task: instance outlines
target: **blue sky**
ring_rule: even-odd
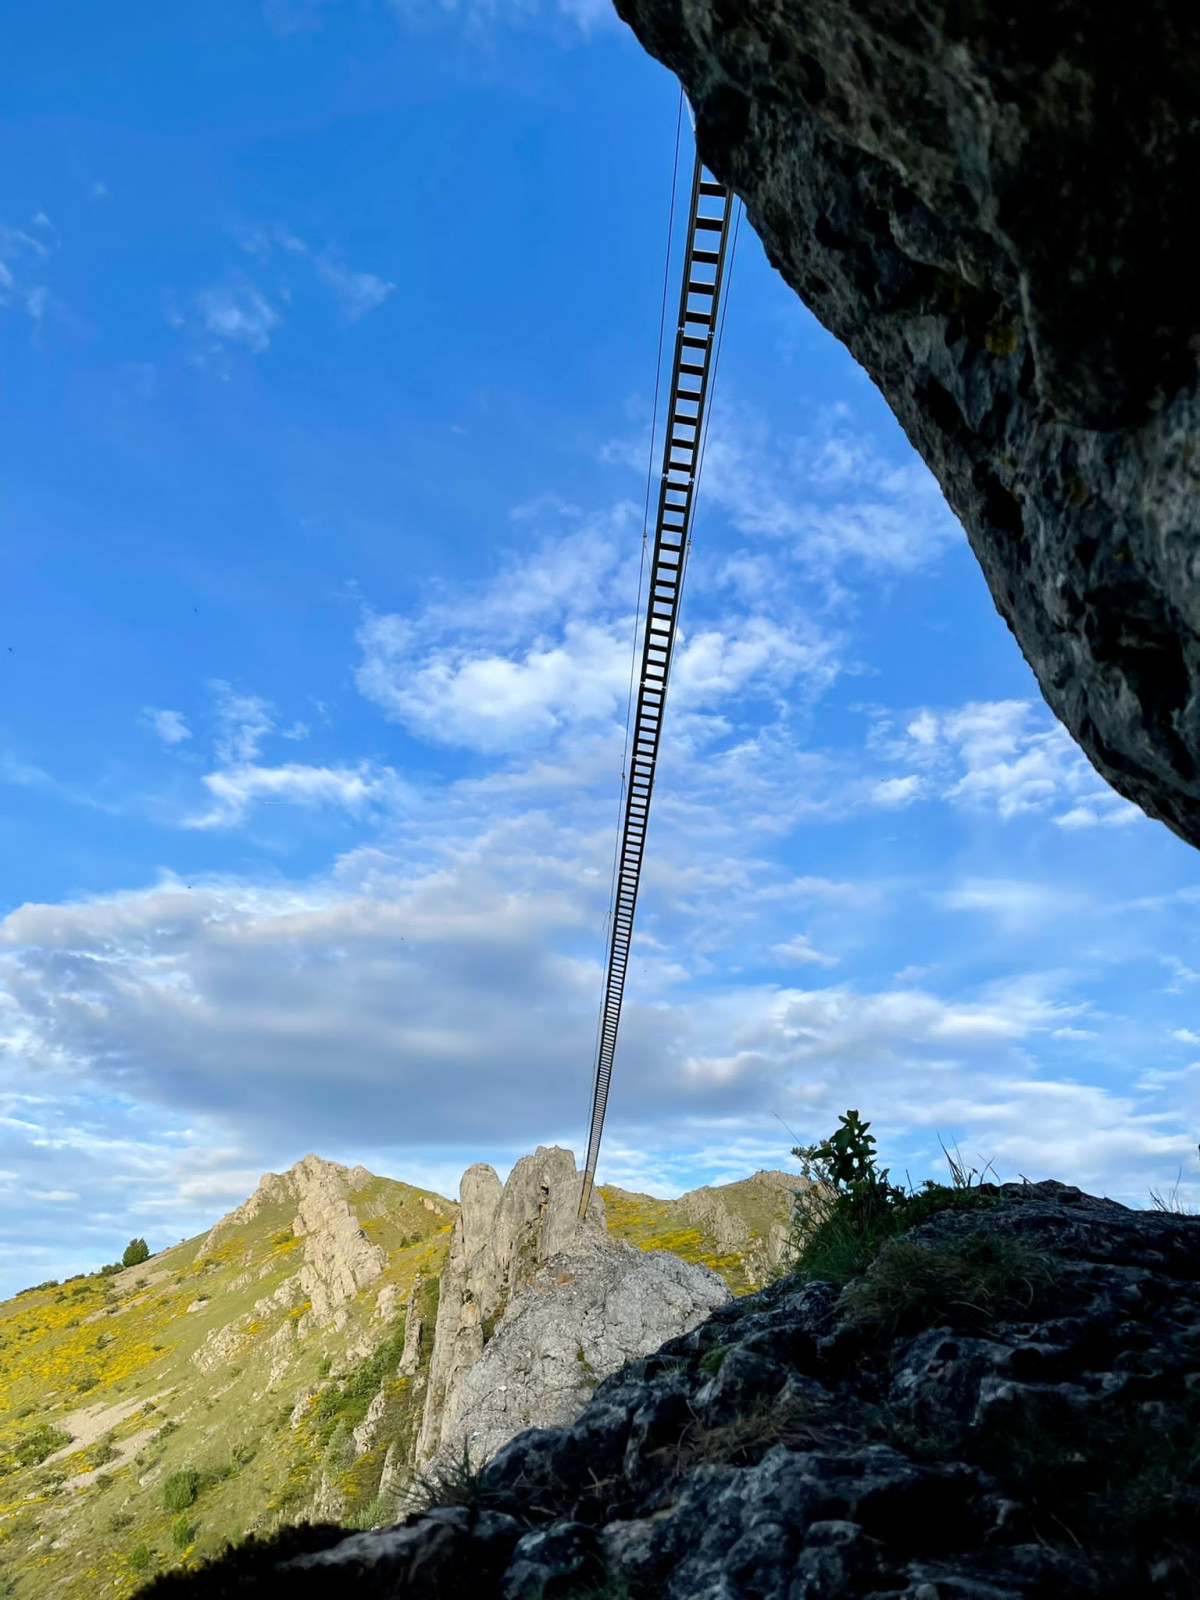
[[[8,30],[8,158],[0,174],[3,619],[0,641],[0,1035],[4,1048],[0,1157],[7,1291],[108,1260],[135,1231],[157,1247],[198,1229],[307,1149],[452,1191],[469,1161],[507,1165],[538,1142],[584,1143],[633,623],[677,88],[601,4],[387,4],[380,0],[246,0],[197,8],[28,7]],[[945,503],[869,381],[784,287],[747,227],[740,237],[601,1177],[666,1193],[786,1163],[792,1137],[819,1138],[849,1104],[873,1121],[886,1158],[916,1179],[943,1170],[939,1137],[1004,1176],[1058,1176],[1139,1204],[1176,1180],[1197,1200],[1200,878],[1196,854],[1110,792],[1050,717]]]

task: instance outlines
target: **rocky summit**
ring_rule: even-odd
[[[1135,1210],[1050,1182],[981,1187],[971,1203],[941,1211],[886,1244],[866,1272],[843,1287],[785,1277],[756,1294],[727,1301],[696,1326],[607,1378],[571,1425],[521,1433],[476,1473],[442,1486],[440,1503],[387,1529],[347,1536],[332,1528],[297,1529],[280,1545],[249,1544],[204,1571],[163,1579],[151,1592],[203,1600],[247,1594],[425,1600],[797,1600],[1073,1600],[1088,1597],[1188,1600],[1200,1591],[1200,1218]]]
[[[1187,840],[1200,845],[1200,301],[1195,292],[1195,174],[1200,168],[1200,9],[1188,0],[1151,0],[1118,13],[1082,0],[1006,0],[1002,5],[939,0],[615,0],[643,46],[679,76],[695,112],[698,143],[708,166],[744,199],[748,217],[781,275],[872,376],[963,523],[992,593],[1053,709],[1113,786]]]
[[[130,1267],[38,1285],[0,1306],[0,1590],[31,1600],[74,1600],[131,1595],[166,1570],[189,1570],[246,1535],[275,1538],[296,1525],[365,1528],[393,1522],[425,1476],[467,1458],[477,1465],[525,1427],[571,1422],[605,1377],[771,1277],[797,1179],[772,1173],[669,1201],[613,1190],[611,1207],[597,1194],[587,1224],[576,1227],[580,1180],[570,1151],[543,1148],[518,1163],[505,1184],[490,1167],[474,1166],[463,1176],[461,1206],[437,1194],[312,1155],[261,1180],[254,1193],[204,1234]]]

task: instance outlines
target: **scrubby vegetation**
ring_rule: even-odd
[[[877,1166],[876,1140],[854,1108],[841,1115],[837,1130],[818,1145],[792,1148],[807,1186],[797,1190],[792,1231],[795,1274],[803,1279],[841,1284],[864,1272],[890,1240],[937,1212],[951,1207],[995,1204],[995,1187],[983,1185],[980,1173],[946,1151],[951,1174],[949,1185],[926,1179],[919,1190],[893,1184],[889,1169]]]

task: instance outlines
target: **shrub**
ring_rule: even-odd
[[[114,1275],[122,1270],[122,1263],[109,1263],[102,1266],[100,1270],[100,1275],[106,1277]]]
[[[880,1169],[876,1162],[876,1141],[854,1108],[840,1117],[838,1130],[819,1145],[793,1148],[809,1187],[796,1193],[792,1238],[796,1275],[805,1280],[820,1280],[841,1284],[864,1272],[887,1241],[938,1211],[949,1207],[996,1203],[997,1195],[972,1181],[981,1175],[945,1150],[953,1181],[948,1185],[926,1180],[919,1191],[892,1184],[889,1169]]]
[[[18,1440],[12,1454],[19,1467],[38,1466],[50,1456],[71,1443],[71,1435],[51,1425],[42,1423]]]
[[[110,1463],[118,1457],[120,1453],[115,1443],[113,1432],[109,1431],[98,1439],[88,1454],[88,1460],[91,1468],[95,1469]]]
[[[332,1480],[347,1468],[354,1458],[354,1444],[351,1427],[345,1419],[340,1419],[337,1423],[328,1441],[321,1461],[321,1470],[326,1479]]]
[[[150,1549],[144,1543],[132,1549],[127,1558],[127,1564],[132,1571],[143,1571],[149,1566],[152,1558]]]
[[[196,1530],[195,1526],[191,1524],[186,1516],[179,1516],[172,1525],[172,1540],[175,1547],[181,1550],[185,1549],[194,1542]]]
[[[178,1513],[184,1512],[195,1502],[199,1490],[200,1476],[194,1467],[186,1467],[169,1474],[163,1485],[162,1497],[165,1509],[171,1512]]]
[[[118,1512],[111,1515],[107,1521],[106,1528],[108,1532],[116,1534],[124,1531],[133,1525],[135,1518],[130,1512]]]
[[[150,1252],[146,1240],[142,1238],[134,1238],[129,1242],[122,1256],[122,1266],[126,1268],[140,1264],[150,1258]]]

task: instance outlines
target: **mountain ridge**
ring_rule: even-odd
[[[250,1195],[203,1232],[131,1268],[40,1285],[0,1304],[0,1574],[19,1581],[21,1596],[73,1600],[99,1592],[130,1596],[153,1574],[194,1563],[235,1537],[272,1532],[308,1516],[365,1528],[392,1514],[413,1472],[429,1406],[443,1281],[463,1207],[435,1192],[308,1154],[282,1173],[265,1173]],[[754,1286],[769,1245],[754,1234],[754,1260],[744,1259],[676,1202],[632,1195],[644,1221],[686,1224],[676,1267],[652,1267],[659,1236],[617,1218],[600,1232],[611,1288],[613,1249],[633,1251],[621,1272],[643,1302],[673,1281],[676,1323],[646,1323],[639,1336],[661,1342],[719,1294],[696,1286],[724,1270],[719,1296]],[[509,1251],[526,1254],[488,1318],[489,1363],[474,1381],[473,1396],[509,1360],[498,1332],[509,1297],[530,1294],[533,1277],[575,1239],[566,1226],[575,1161],[568,1151],[540,1151],[516,1165],[531,1178],[527,1193],[511,1192]],[[573,1337],[555,1296],[569,1298],[553,1274],[534,1291],[534,1322],[557,1349]],[[543,1167],[556,1171],[561,1190],[551,1231],[538,1235]],[[603,1367],[640,1349],[636,1325],[630,1341],[612,1347]],[[779,1196],[800,1180],[777,1174]],[[738,1185],[731,1185],[730,1217],[738,1210]]]

